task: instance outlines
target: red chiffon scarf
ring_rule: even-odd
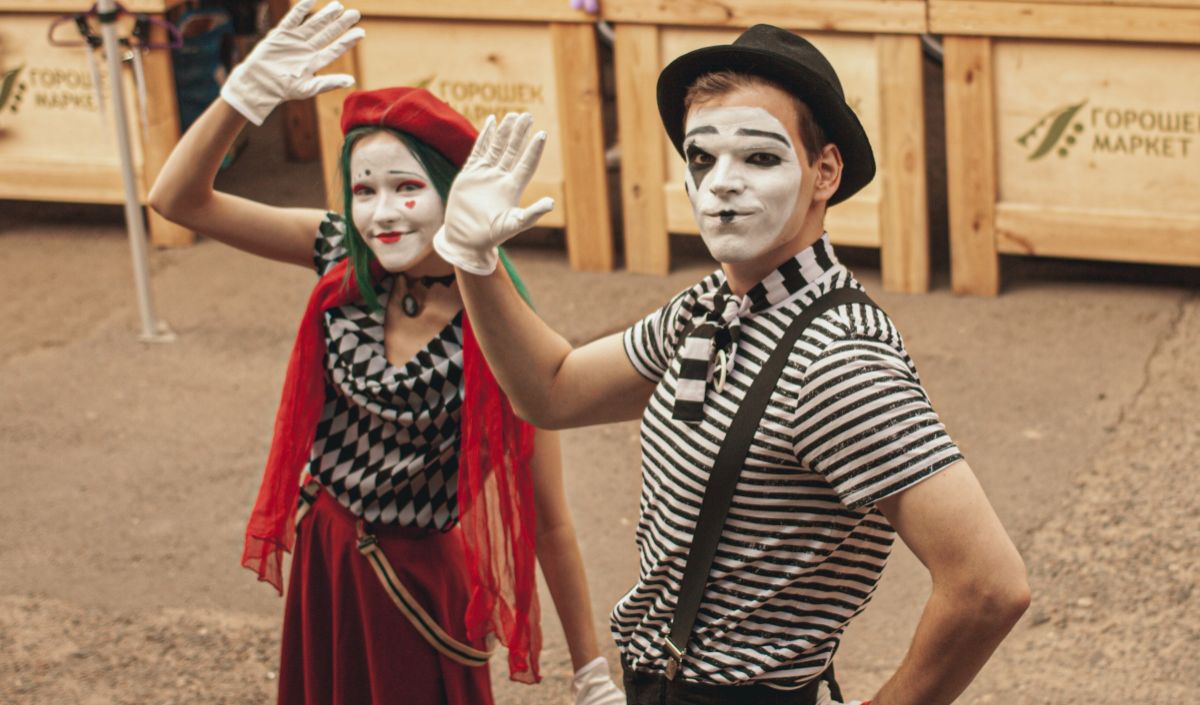
[[[458,481],[460,527],[466,555],[470,597],[465,620],[471,638],[493,633],[507,648],[511,679],[531,683],[540,681],[538,666],[541,638],[535,578],[536,521],[530,466],[534,443],[534,428],[517,418],[484,359],[464,311],[463,320],[464,403],[462,407]],[[246,532],[242,563],[282,594],[282,558],[295,544],[294,518],[299,496],[301,470],[308,460],[324,401],[326,348],[322,312],[360,299],[351,266],[344,259],[322,276],[311,294],[291,353],[265,471]],[[378,279],[383,271],[373,262],[372,275]]]

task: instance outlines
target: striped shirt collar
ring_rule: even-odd
[[[826,233],[818,241],[783,264],[750,289],[744,297],[733,296],[727,279],[723,280],[718,288],[700,296],[698,306],[697,325],[687,334],[679,348],[680,368],[676,389],[673,419],[687,423],[700,423],[704,417],[704,403],[711,379],[714,360],[719,365],[716,390],[720,392],[736,358],[743,316],[759,313],[789,300],[822,278],[837,265]]]
[[[778,267],[747,292],[740,308],[744,311],[748,302],[749,313],[757,314],[787,301],[810,285],[818,281],[839,264],[829,240],[828,233],[824,233],[815,243]],[[723,280],[714,297],[717,301],[733,296],[727,280]]]

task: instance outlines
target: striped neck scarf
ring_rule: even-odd
[[[705,397],[711,384],[720,393],[729,372],[733,369],[743,316],[758,314],[789,299],[835,266],[837,261],[829,242],[828,234],[824,234],[817,242],[784,263],[748,291],[744,297],[734,296],[726,280],[717,289],[706,292],[698,298],[693,319],[699,322],[687,335],[679,349],[680,371],[677,379],[673,419],[689,423],[698,423],[703,420]]]

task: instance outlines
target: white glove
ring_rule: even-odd
[[[305,23],[304,19],[316,0],[300,0],[231,73],[221,89],[221,97],[253,124],[260,125],[274,108],[284,101],[310,98],[325,91],[352,86],[355,82],[353,76],[342,74],[318,76],[314,74],[341,56],[365,35],[362,29],[350,29],[362,16],[357,10],[346,10],[338,1],[331,2]]]
[[[603,657],[598,657],[576,671],[572,683],[572,692],[574,699],[574,705],[625,705],[626,698],[623,692],[617,688],[610,675],[608,661]]]
[[[864,701],[856,700],[848,701],[843,704],[838,701],[833,699],[830,689],[827,682],[823,680],[819,684],[815,705],[865,705]]]
[[[520,208],[517,204],[535,172],[545,144],[546,134],[540,131],[529,138],[532,116],[526,113],[519,115],[508,113],[497,127],[494,117],[489,116],[468,159],[453,184],[447,198],[444,224],[434,237],[434,249],[446,261],[472,274],[489,275],[496,269],[498,258],[496,247],[531,226],[554,207],[554,200],[546,196],[527,208]]]

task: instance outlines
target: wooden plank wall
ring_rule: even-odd
[[[1200,84],[1179,77],[1200,75],[1200,0],[1051,0],[1035,3],[1006,0],[930,0],[930,28],[944,36],[948,174],[953,289],[964,294],[995,295],[1000,289],[999,253],[1200,266]]]

